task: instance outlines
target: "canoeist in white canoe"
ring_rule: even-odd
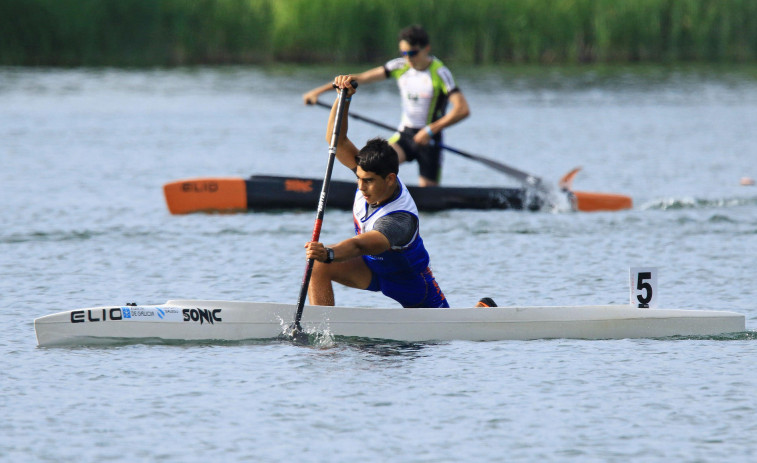
[[[357,184],[353,208],[355,236],[328,247],[319,242],[310,242],[305,245],[307,258],[316,260],[308,289],[310,305],[335,306],[332,282],[364,290],[379,291],[398,302],[404,307],[450,307],[429,266],[429,255],[420,236],[418,211],[412,197],[398,177],[399,164],[397,154],[385,139],[373,138],[360,150],[347,138],[347,117],[342,120],[336,152],[337,159],[356,174]],[[334,83],[337,90],[347,89],[347,106],[356,89],[351,86],[354,76],[336,76]],[[333,132],[337,110],[338,99],[332,107],[327,130],[327,142]]]

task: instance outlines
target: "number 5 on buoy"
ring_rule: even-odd
[[[630,304],[636,307],[643,308],[656,308],[658,299],[657,282],[657,267],[632,267],[630,270]]]

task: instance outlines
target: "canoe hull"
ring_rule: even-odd
[[[555,338],[598,339],[653,338],[676,336],[710,336],[745,331],[745,317],[735,312],[667,309],[639,309],[629,305],[524,307],[423,309],[330,307],[310,306],[305,307],[302,323],[305,332],[329,333],[334,336],[357,337],[411,342],[460,340],[479,341],[546,339]],[[161,341],[235,341],[278,338],[291,322],[295,308],[293,304],[188,300],[173,300],[160,305],[140,306],[107,306],[66,311],[35,319],[35,328],[39,346],[100,344],[115,341],[140,342]]]
[[[178,180],[164,185],[164,193],[167,205],[171,214],[183,214],[197,212],[234,212],[251,210],[302,209],[314,209],[318,203],[323,180],[298,177],[289,177],[254,175],[247,179],[237,178],[205,178]],[[538,210],[544,205],[544,199],[521,188],[450,187],[446,186],[422,188],[415,186],[408,186],[419,210],[428,212],[455,209],[493,209]],[[331,180],[327,207],[351,211],[356,188],[355,182]]]

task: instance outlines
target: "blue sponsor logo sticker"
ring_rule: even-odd
[[[130,309],[126,307],[122,307],[121,309],[123,317],[124,318],[131,318],[131,311]]]
[[[165,315],[165,311],[162,309],[158,308],[157,311],[157,313],[160,319],[164,319]]]

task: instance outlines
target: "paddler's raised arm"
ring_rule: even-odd
[[[360,85],[362,85],[387,79],[388,75],[384,66],[382,65],[362,72],[354,75],[353,79]],[[302,95],[303,101],[306,105],[312,105],[318,103],[318,96],[331,90],[333,82],[328,83],[315,88],[307,92]]]
[[[344,88],[348,90],[347,97],[345,103],[345,117],[342,118],[342,125],[337,143],[336,158],[344,165],[354,172],[357,166],[355,158],[359,151],[353,143],[347,138],[348,122],[348,118],[346,114],[349,110],[350,101],[356,90],[350,83],[355,79],[349,75],[344,75],[335,77],[333,84],[337,92]],[[338,103],[339,99],[337,98],[332,106],[327,126],[326,139],[327,143],[330,144],[336,117]]]

